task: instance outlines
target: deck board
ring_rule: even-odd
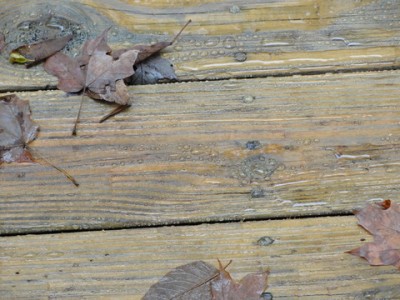
[[[112,107],[89,99],[85,100],[77,137],[69,136],[80,100],[79,96],[68,97],[61,91],[20,92],[20,97],[30,100],[34,118],[41,127],[40,137],[30,145],[41,155],[71,173],[81,185],[78,189],[52,168],[38,164],[4,164],[0,169],[0,232],[10,234],[85,229],[105,229],[138,226],[202,222],[348,213],[368,200],[390,198],[399,200],[399,109],[398,92],[400,85],[400,71],[385,71],[344,74],[184,83],[131,87],[130,92],[134,103],[131,109],[102,124],[97,120]]]
[[[0,256],[1,270],[0,292],[4,299],[46,299],[50,298],[99,299],[140,299],[149,287],[170,270],[182,264],[197,260],[203,260],[215,265],[217,257],[225,262],[233,260],[229,270],[234,278],[239,279],[247,273],[270,270],[268,291],[277,299],[398,299],[400,295],[398,287],[398,271],[393,267],[372,267],[363,259],[343,253],[371,240],[371,236],[358,226],[354,216],[301,219],[203,225],[107,231],[4,237],[0,239]],[[256,242],[265,235],[275,239],[274,243],[268,246],[260,246]]]
[[[400,7],[396,1],[385,0],[373,1],[322,0],[249,1],[181,1],[174,3],[174,9],[163,0],[141,2],[133,1],[101,1],[97,0],[63,1],[62,5],[42,6],[38,12],[31,8],[37,1],[31,1],[29,7],[23,0],[11,1],[1,0],[0,5],[5,13],[0,17],[0,29],[5,26],[6,33],[20,30],[18,26],[22,22],[38,19],[40,14],[46,15],[50,10],[77,22],[90,37],[100,33],[103,29],[111,25],[110,42],[116,48],[139,43],[148,43],[171,39],[188,19],[193,19],[192,23],[175,45],[165,50],[163,55],[171,60],[175,67],[180,80],[198,80],[236,78],[307,73],[317,73],[357,70],[389,69],[399,67],[400,15]],[[6,59],[11,46],[7,46],[0,57],[0,91],[41,89],[55,86],[56,82],[55,78],[46,74],[40,65],[29,70],[10,64]],[[26,15],[16,13],[16,9],[27,11]],[[19,15],[15,18],[8,21],[10,15]]]

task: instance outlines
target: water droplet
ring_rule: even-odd
[[[29,21],[24,21],[22,22],[18,25],[17,26],[18,29],[21,30],[27,31],[28,30],[31,28],[31,22]]]
[[[228,37],[224,40],[223,44],[225,48],[230,49],[235,48],[236,46],[236,42],[234,38],[232,37]]]
[[[242,62],[246,61],[247,57],[247,54],[243,52],[238,52],[234,54],[234,59],[239,62]]]
[[[268,246],[274,243],[275,240],[272,238],[268,236],[264,236],[260,238],[257,242],[258,245],[261,246]]]
[[[239,6],[235,5],[231,6],[229,10],[231,12],[229,13],[235,14],[240,13],[241,10]]]
[[[255,97],[250,95],[246,96],[244,96],[242,97],[242,101],[245,103],[252,103],[255,99]]]
[[[205,45],[209,47],[213,47],[217,45],[218,45],[219,41],[220,43],[220,38],[218,37],[212,37],[214,38],[207,39],[204,43]]]

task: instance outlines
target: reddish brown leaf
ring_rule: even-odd
[[[64,48],[67,43],[72,39],[72,35],[68,35],[60,38],[51,39],[41,42],[34,44],[28,45],[24,45],[12,50],[10,57],[10,61],[15,62],[12,58],[14,54],[15,55],[20,55],[26,59],[30,64],[39,62],[49,57]],[[16,62],[19,62],[18,59]]]
[[[234,282],[230,275],[219,262],[220,269],[218,270],[214,267],[202,261],[197,261],[179,267],[166,274],[160,281],[153,285],[142,299],[145,300],[155,299],[160,300],[170,300],[174,299],[185,300],[194,300],[198,299],[205,300],[260,300],[260,296],[266,288],[266,283],[268,272],[256,273],[247,275],[238,283]]]
[[[391,200],[386,200],[379,203],[369,205],[365,208],[355,213],[358,220],[358,223],[374,236],[374,242],[369,242],[358,248],[348,251],[348,253],[365,258],[370,264],[375,266],[382,265],[392,265],[400,269],[400,205],[392,202]]]
[[[31,162],[32,160],[32,156],[26,148],[27,145],[36,138],[39,128],[31,119],[31,113],[29,103],[30,102],[22,100],[14,94],[0,97],[0,162]]]
[[[257,273],[248,274],[237,283],[232,279],[230,275],[219,262],[219,274],[216,278],[211,281],[211,291],[213,300],[259,300],[261,295],[267,287],[267,278],[269,273],[268,271]]]
[[[52,75],[57,76],[59,80],[57,88],[66,92],[77,92],[81,91],[84,87],[85,83],[85,76],[84,72],[80,67],[79,63],[75,60],[64,54],[59,52],[48,58],[44,64],[44,68],[46,72]]]

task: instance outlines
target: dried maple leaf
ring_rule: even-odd
[[[100,53],[98,52],[105,54],[109,53],[113,50],[108,46],[107,41],[107,35],[110,28],[108,28],[102,32],[99,36],[94,39],[86,41],[83,46],[80,55],[76,58],[81,67],[88,64],[91,57],[94,53]],[[117,59],[119,58],[114,58]]]
[[[59,52],[54,55],[48,58],[44,65],[44,69],[50,74],[58,77],[59,81],[58,82],[57,88],[66,92],[80,92],[83,88],[85,84],[85,74],[81,68],[79,62],[60,52]]]
[[[51,56],[59,51],[64,48],[67,43],[72,39],[72,35],[68,35],[60,38],[51,39],[41,42],[34,44],[21,46],[15,49],[11,52],[9,60],[13,63],[18,63],[27,64],[28,67],[41,61]]]
[[[131,50],[122,54],[116,61],[111,56],[101,52],[95,52],[90,58],[87,66],[85,88],[91,91],[91,92],[99,95],[101,99],[111,102],[115,102],[122,105],[127,105],[129,100],[128,92],[122,79],[130,76],[134,74],[133,66],[138,54],[138,50]]]
[[[266,288],[266,283],[269,272],[267,271],[256,273],[248,274],[237,283],[232,279],[230,275],[225,269],[219,261],[219,274],[216,278],[211,281],[211,292],[213,300],[259,300],[261,295]]]
[[[163,300],[180,299],[178,300],[201,299],[206,300],[211,298],[209,282],[219,272],[214,266],[202,261],[196,261],[191,263],[184,265],[178,267],[168,273],[163,277],[158,282],[151,286],[147,293],[144,295],[143,300]]]
[[[0,97],[0,162],[32,162],[32,156],[26,147],[32,141],[37,137],[39,126],[31,120],[31,113],[29,103],[30,102],[22,100],[14,94],[13,94]]]
[[[227,271],[225,270],[227,266],[223,267],[219,261],[219,270],[212,266],[202,261],[196,261],[191,263],[178,267],[167,274],[158,282],[152,286],[142,299],[145,300],[155,299],[160,300],[170,300],[174,299],[185,300],[195,300],[199,299],[206,300],[259,300],[261,295],[265,289],[268,272],[249,274],[242,279],[239,283],[234,282]]]
[[[84,44],[81,55],[77,59],[73,59],[62,53],[57,53],[45,61],[44,68],[48,73],[58,77],[59,81],[57,87],[66,92],[79,92],[83,90],[87,91],[88,96],[95,99],[99,99],[124,105],[128,104],[129,100],[128,92],[124,84],[119,81],[134,74],[133,66],[138,54],[138,50],[131,50],[124,53],[116,60],[106,52],[112,51],[106,43],[106,35],[108,30],[105,30],[100,36],[93,40],[88,41]]]
[[[360,247],[347,252],[348,253],[365,258],[372,266],[385,265],[392,265],[400,269],[400,205],[392,202],[391,200],[386,200],[379,203],[369,205],[365,208],[359,211],[355,212],[359,224],[374,236],[374,242],[370,242]]]
[[[31,119],[31,112],[29,102],[21,99],[14,94],[13,94],[0,97],[0,164],[3,162],[9,163],[14,162],[34,162],[31,152],[33,150],[27,145],[36,138],[40,127]],[[35,151],[35,157],[37,157],[46,164],[54,168],[65,175],[75,186],[79,186],[76,180],[64,170],[54,165],[44,158],[39,155]]]

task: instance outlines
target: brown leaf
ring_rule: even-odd
[[[111,27],[103,31],[101,35],[100,35],[94,39],[86,41],[83,46],[81,52],[81,53],[77,58],[77,60],[80,66],[87,65],[89,62],[90,57],[95,53],[98,52],[104,54],[110,53],[112,51],[110,47],[108,46],[107,41],[107,34]]]
[[[73,35],[69,35],[59,38],[51,39],[41,42],[34,44],[21,46],[13,50],[10,55],[10,62],[22,62],[24,61],[14,60],[13,57],[19,57],[18,54],[27,60],[25,61],[30,63],[28,64],[37,63],[49,57],[64,48],[67,43],[72,39]]]
[[[348,251],[347,253],[365,258],[372,266],[385,265],[392,265],[400,269],[400,205],[392,202],[391,200],[386,200],[379,203],[369,205],[365,208],[355,213],[358,220],[358,223],[374,236],[374,242],[369,242],[358,248]]]
[[[160,300],[170,300],[174,299],[185,300],[195,300],[199,299],[204,300],[259,300],[261,295],[265,289],[268,272],[255,273],[246,275],[239,283],[236,283],[225,269],[218,260],[220,270],[202,261],[197,261],[176,268],[167,274],[158,282],[152,286],[142,299],[145,300],[155,299]]]
[[[139,52],[138,57],[135,63],[136,66],[138,64],[150,57],[160,52],[160,51],[173,44],[188,25],[191,21],[190,19],[182,28],[176,36],[170,41],[166,41],[160,42],[150,45],[136,45],[128,49],[122,49],[114,51],[110,54],[116,59],[123,53],[129,50],[138,50]]]
[[[219,272],[214,266],[202,261],[196,261],[194,262],[180,266],[168,273],[152,286],[141,300],[169,300],[173,299],[186,300],[195,300],[200,299],[204,300],[211,299],[210,288],[210,280]]]
[[[138,51],[134,50],[130,50],[121,55],[118,60],[114,60],[111,56],[101,52],[95,52],[90,59],[87,68],[85,85],[87,89],[94,93],[99,95],[103,99],[110,102],[115,102],[124,105],[128,104],[129,100],[128,92],[122,79],[130,76],[134,74],[133,65],[137,57]]]
[[[219,262],[219,274],[216,278],[211,281],[211,291],[213,300],[259,300],[261,295],[267,287],[266,281],[269,273],[268,271],[257,273],[248,274],[237,283],[232,279],[230,275]]]
[[[59,52],[48,58],[44,64],[44,68],[46,72],[52,75],[57,76],[59,80],[57,88],[66,92],[79,92],[84,88],[85,84],[85,76],[84,72],[80,67],[78,61],[73,59],[66,55],[60,52]]]
[[[27,145],[37,137],[39,126],[31,120],[31,113],[29,103],[30,102],[22,100],[14,94],[13,94],[0,97],[0,162],[32,162],[32,156],[26,148]]]

